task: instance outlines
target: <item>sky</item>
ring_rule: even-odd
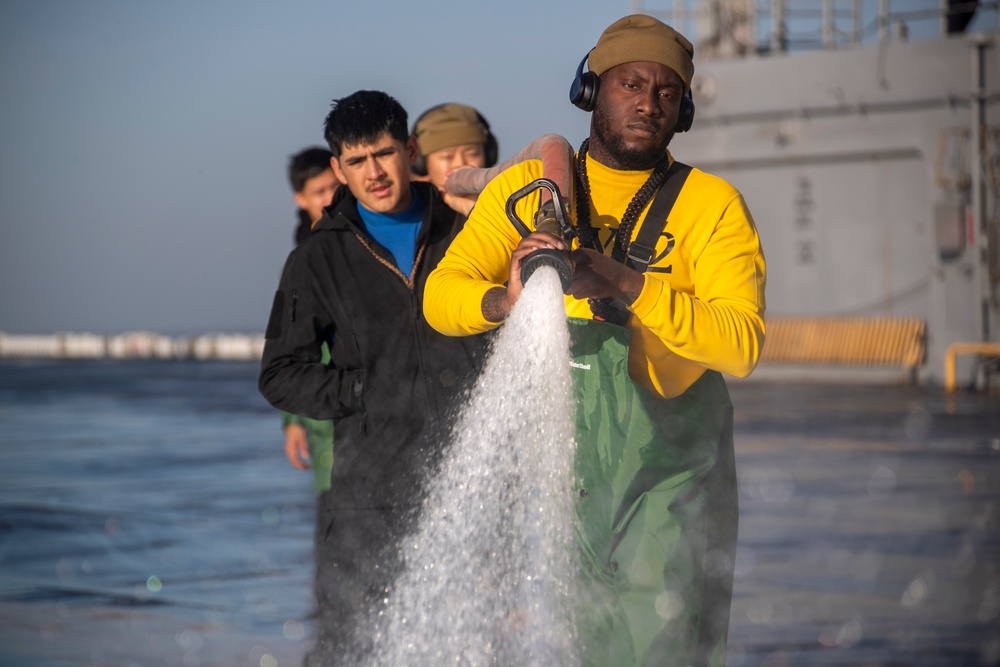
[[[474,0],[256,1],[0,0],[0,330],[8,333],[156,331],[172,335],[217,331],[262,332],[285,257],[291,249],[296,213],[286,175],[288,156],[309,145],[323,145],[322,123],[332,100],[362,89],[382,89],[397,98],[414,118],[433,104],[454,100],[475,106],[488,119],[504,159],[539,135],[555,130],[577,143],[586,135],[590,116],[570,106],[566,95],[577,65],[608,24],[630,12],[627,0],[596,0],[479,2]]]
[[[380,89],[396,97],[414,118],[431,105],[452,100],[473,105],[488,119],[504,160],[540,134],[556,131],[576,146],[587,134],[590,116],[569,104],[567,93],[578,63],[609,24],[632,11],[631,0],[325,0],[174,0],[165,3],[124,0],[0,0],[0,330],[9,333],[156,331],[170,335],[262,331],[285,257],[291,248],[296,213],[286,175],[288,156],[310,145],[322,145],[322,123],[332,100],[362,89]],[[671,7],[672,0],[646,1],[648,9]]]

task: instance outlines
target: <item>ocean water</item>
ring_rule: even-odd
[[[251,665],[262,667],[297,664],[310,637],[313,520],[315,507],[309,474],[294,470],[283,457],[279,415],[256,394],[256,363],[173,361],[8,361],[0,364],[0,666],[120,665]]]

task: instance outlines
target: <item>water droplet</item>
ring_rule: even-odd
[[[923,603],[927,596],[928,590],[927,586],[923,580],[919,578],[912,580],[902,595],[901,604],[904,608],[914,608],[919,606]]]
[[[655,608],[660,617],[667,620],[672,620],[678,618],[683,613],[685,606],[685,602],[683,597],[679,592],[667,590],[658,595],[655,602]]]
[[[199,633],[186,629],[176,634],[175,639],[178,645],[182,648],[188,651],[197,651],[201,649],[203,644],[202,638]]]
[[[298,641],[304,638],[305,634],[305,625],[298,620],[290,619],[283,624],[282,631],[285,638],[292,641]]]
[[[265,659],[268,658],[274,659],[266,647],[259,645],[254,645],[249,652],[249,659],[251,664],[256,664],[262,667],[266,667],[264,663]],[[276,666],[276,660],[274,664]]]
[[[856,619],[853,619],[842,626],[838,632],[836,638],[836,645],[842,648],[849,648],[857,644],[862,639],[862,627],[860,621]]]
[[[789,476],[781,472],[762,468],[751,468],[744,476],[743,485],[750,497],[769,503],[782,503],[790,500],[794,493],[794,482]]]
[[[703,569],[707,576],[715,578],[721,577],[729,574],[732,570],[732,562],[728,553],[721,550],[710,550],[703,558],[702,565]]]

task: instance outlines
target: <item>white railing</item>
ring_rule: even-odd
[[[175,359],[258,360],[262,354],[264,343],[263,336],[256,334],[211,333],[187,337],[172,337],[150,332],[129,332],[112,335],[104,335],[88,333],[14,334],[0,332],[0,358],[127,359]]]

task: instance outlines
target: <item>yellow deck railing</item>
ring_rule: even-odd
[[[924,361],[926,353],[926,322],[918,318],[842,318],[774,317],[766,320],[766,339],[761,359],[762,364],[789,364],[891,367],[902,367],[915,371]]]
[[[945,390],[951,392],[956,390],[956,359],[958,355],[973,355],[995,357],[1000,358],[1000,343],[994,342],[954,342],[946,350],[944,367],[945,377]]]

